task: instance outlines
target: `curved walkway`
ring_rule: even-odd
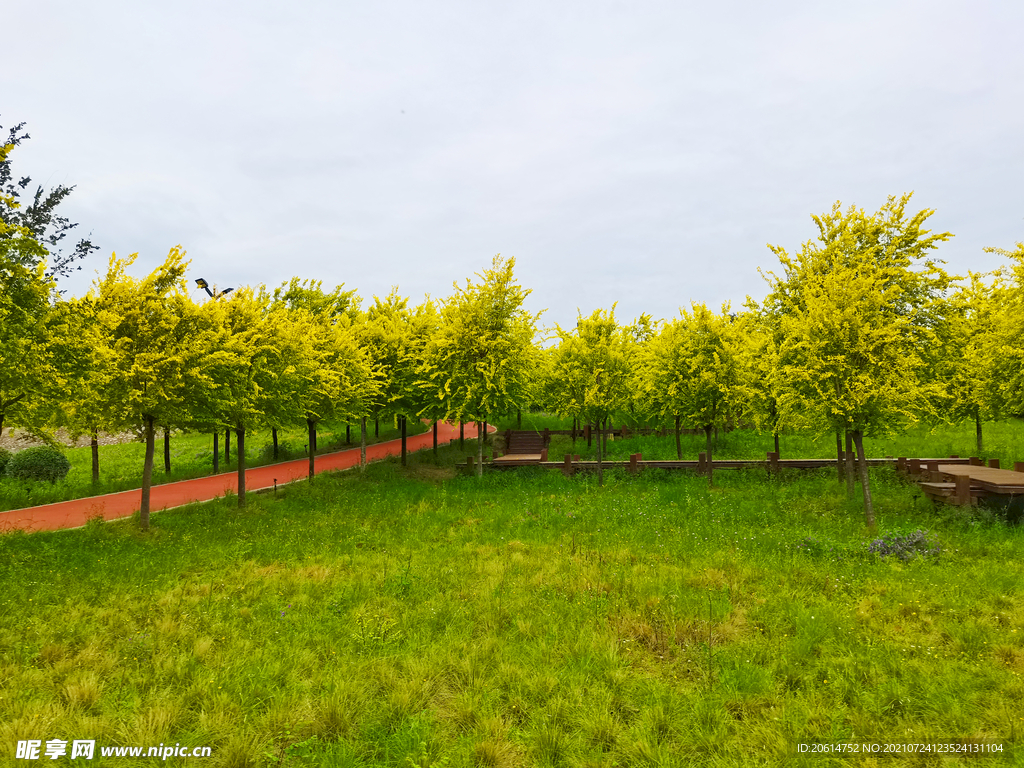
[[[0,513],[0,533],[22,530],[28,532],[74,528],[84,525],[88,520],[99,517],[106,521],[128,517],[139,511],[141,502],[141,489],[120,492],[19,509]],[[232,471],[215,475],[151,486],[151,511],[156,511],[213,499],[237,490],[237,471]],[[252,492],[308,478],[309,458],[304,458],[246,469],[246,491]],[[316,455],[315,468],[317,474],[359,466],[360,448]],[[367,462],[401,454],[401,438],[367,446]],[[407,450],[411,452],[432,448],[433,442],[432,429],[425,433],[407,437]],[[438,423],[438,446],[459,437],[459,425]],[[475,439],[476,425],[468,421],[465,425],[466,440]],[[488,424],[488,432],[493,433],[497,429]]]

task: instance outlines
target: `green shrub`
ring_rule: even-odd
[[[4,448],[0,448],[0,474],[3,474],[6,466],[8,462],[12,456],[12,452]]]
[[[49,446],[39,446],[26,449],[13,454],[6,463],[5,475],[13,479],[36,480],[47,480],[53,483],[66,477],[71,467],[71,462],[60,450]]]

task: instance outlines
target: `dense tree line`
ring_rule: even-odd
[[[413,306],[395,291],[366,305],[342,285],[327,292],[320,281],[295,278],[272,291],[262,286],[193,301],[184,252],[174,247],[160,266],[142,279],[128,274],[137,257],[111,258],[106,272],[83,298],[64,299],[54,281],[69,262],[53,255],[68,223],[58,217],[56,235],[46,236],[54,206],[25,215],[10,180],[9,156],[17,141],[0,146],[0,210],[0,389],[0,422],[45,431],[56,426],[94,437],[94,479],[98,479],[98,432],[135,428],[146,442],[142,521],[146,525],[157,432],[183,428],[236,438],[240,505],[245,501],[245,438],[258,429],[276,429],[301,422],[308,430],[312,475],[318,424],[326,418],[360,424],[364,464],[368,421],[409,419],[492,421],[533,405],[598,429],[597,456],[600,465],[608,422],[672,425],[680,458],[680,429],[700,429],[705,433],[709,483],[714,432],[741,422],[772,433],[778,451],[780,431],[800,429],[833,435],[848,458],[847,482],[853,487],[855,448],[869,526],[873,515],[862,437],[897,430],[919,420],[973,420],[980,452],[983,420],[1024,414],[1024,243],[1002,254],[1009,264],[995,273],[950,277],[932,253],[952,235],[924,229],[932,210],[909,214],[910,195],[890,198],[876,214],[852,207],[812,217],[818,232],[794,255],[773,245],[779,272],[766,272],[768,295],[759,302],[749,298],[740,312],[693,303],[673,319],[656,321],[646,315],[620,326],[612,308],[579,317],[574,328],[555,327],[547,340],[538,335],[539,316],[524,309],[529,292],[516,282],[513,259],[496,256],[489,268],[442,300]]]

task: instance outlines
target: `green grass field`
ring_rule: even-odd
[[[933,507],[889,470],[872,472],[880,536],[923,530],[941,553],[902,560],[870,554],[859,500],[849,501],[831,472],[791,473],[769,480],[763,471],[719,472],[712,490],[704,478],[680,472],[608,473],[601,489],[592,477],[531,469],[487,474],[482,480],[457,474],[452,465],[466,453],[452,447],[433,465],[430,452],[416,455],[405,470],[392,461],[291,486],[277,495],[254,495],[243,512],[228,499],[156,514],[145,536],[131,520],[62,532],[0,537],[0,755],[11,763],[18,740],[91,738],[100,746],[210,745],[211,760],[168,759],[166,765],[270,766],[959,765],[961,758],[802,758],[794,753],[801,740],[910,741],[960,738],[998,741],[1006,751],[981,765],[1011,764],[1024,722],[1024,600],[1021,593],[1022,532],[990,513]],[[722,449],[766,439],[732,432],[719,438]],[[1002,449],[993,427],[992,450],[1012,450],[1021,436],[1008,424]],[[967,453],[954,434],[940,453]],[[101,758],[97,765],[138,764],[139,760]]]

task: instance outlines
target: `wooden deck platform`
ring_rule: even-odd
[[[1010,505],[1019,506],[1019,500],[1024,498],[1024,472],[1019,471],[1020,463],[1014,471],[984,465],[939,463],[930,468],[921,467],[919,485],[924,493],[934,501],[960,505],[974,505],[982,501],[994,502],[1003,506]]]

